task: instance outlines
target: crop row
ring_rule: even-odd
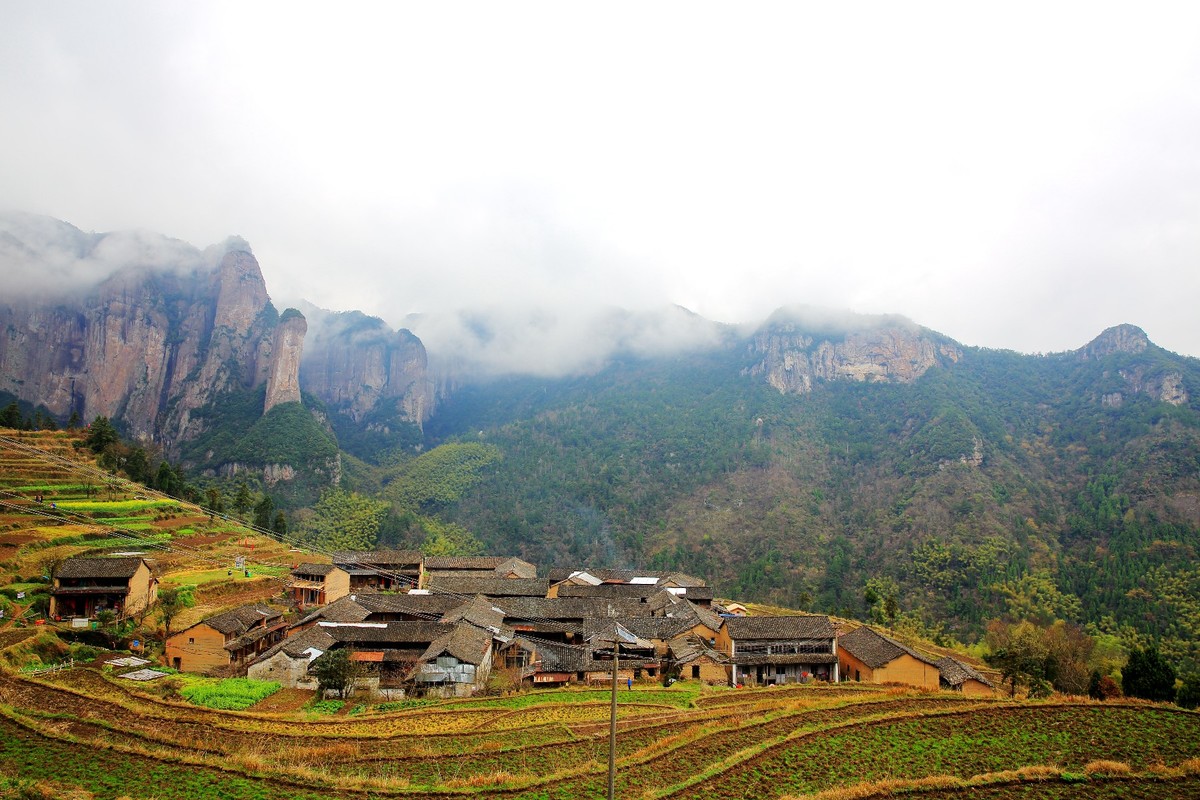
[[[1194,755],[1200,746],[1200,715],[1156,709],[1098,706],[997,706],[961,714],[941,714],[841,728],[789,739],[698,784],[682,788],[679,797],[745,798],[777,797],[783,793],[809,793],[863,781],[943,774],[966,776],[1037,764],[1081,765],[1096,759],[1113,759],[1141,767],[1153,762],[1176,763]]]

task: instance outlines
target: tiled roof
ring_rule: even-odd
[[[335,565],[323,563],[302,563],[290,572],[294,576],[326,576],[336,569]]]
[[[427,645],[452,630],[454,626],[435,622],[413,621],[398,621],[383,623],[355,623],[318,626],[338,642],[350,644],[359,643],[422,644]]]
[[[878,669],[904,655],[908,655],[932,666],[934,662],[901,643],[864,625],[838,638],[838,646],[865,664],[872,669]]]
[[[667,644],[673,660],[680,664],[688,664],[706,656],[716,663],[728,663],[729,657],[708,645],[697,637],[684,635],[674,638]]]
[[[946,655],[935,663],[943,679],[949,686],[958,686],[967,681],[973,679],[993,688],[995,687],[991,682],[971,666]]]
[[[651,585],[661,585],[665,583],[678,586],[694,586],[699,587],[707,585],[702,579],[680,572],[649,570],[603,569],[573,569],[555,568],[548,571],[548,578],[554,583],[566,580],[573,574],[580,571],[585,572],[603,581],[612,581],[622,583],[628,583],[638,578],[657,578],[656,583]]]
[[[424,560],[426,571],[441,570],[493,570],[509,559],[501,556],[452,556],[450,557],[429,557]]]
[[[83,578],[122,578],[127,580],[133,576],[145,560],[139,557],[119,557],[107,558],[85,557],[76,557],[63,560],[54,575],[58,578],[78,579]]]
[[[339,622],[360,622],[366,619],[370,613],[367,608],[360,604],[350,597],[346,596],[315,610],[295,625],[302,625],[319,620]]]
[[[452,656],[461,662],[476,665],[483,663],[491,646],[492,636],[486,631],[468,624],[453,625],[451,630],[432,642],[421,657],[420,661],[430,661],[444,654]]]
[[[590,649],[544,641],[519,639],[521,646],[536,653],[537,659],[540,663],[540,672],[603,672],[612,670],[612,660],[594,660]],[[636,668],[649,663],[657,663],[657,660],[641,659],[621,656],[618,665],[620,669]]]
[[[736,617],[724,619],[730,638],[736,641],[761,639],[766,640],[832,638],[836,635],[832,624],[827,616],[819,615],[795,615],[791,616],[774,616]]]
[[[423,556],[418,550],[380,550],[378,551],[339,551],[334,553],[332,558],[334,565],[357,564],[369,567],[386,567],[399,566],[412,567],[422,564]]]
[[[254,626],[265,621],[269,624],[282,619],[282,614],[263,604],[253,604],[236,608],[208,618],[197,624],[204,624],[226,635],[235,634],[242,634]]]
[[[262,653],[250,663],[259,663],[272,657],[281,652],[292,658],[301,658],[307,649],[311,648],[324,652],[331,648],[334,643],[334,639],[323,628],[315,627],[285,639]]]
[[[413,594],[387,594],[367,592],[353,594],[358,603],[369,611],[372,616],[395,615],[427,616],[432,617],[439,616],[456,607],[462,603],[462,599],[445,595]]]
[[[561,598],[573,597],[596,598],[622,598],[631,599],[648,598],[663,590],[654,585],[614,583],[604,583],[597,585],[571,585],[565,584],[558,587],[557,596]]]
[[[636,600],[623,599],[510,597],[498,600],[496,604],[505,611],[506,620],[510,622],[517,620],[555,620],[559,621],[580,620],[591,617],[618,617],[649,616],[650,612],[646,605]]]
[[[649,640],[669,640],[690,629],[693,623],[690,618],[656,617],[633,617],[618,620],[621,625],[636,636]],[[610,629],[613,621],[605,618],[590,618],[584,620],[584,636],[588,638]]]
[[[429,581],[429,591],[466,595],[481,594],[494,597],[528,597],[545,598],[549,588],[549,581],[545,579],[511,579],[495,577],[485,578],[436,577]]]

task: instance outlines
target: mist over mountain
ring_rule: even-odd
[[[520,556],[546,567],[639,566],[686,570],[708,576],[721,593],[821,611],[866,615],[865,598],[890,591],[902,623],[972,640],[992,618],[1066,619],[1128,642],[1158,640],[1177,662],[1200,666],[1200,567],[1200,361],[1163,350],[1136,324],[1116,324],[1073,350],[1042,356],[970,347],[898,315],[863,315],[788,304],[754,327],[714,323],[677,306],[646,310],[500,306],[445,315],[413,315],[399,331],[375,316],[308,305],[277,312],[250,247],[236,238],[202,251],[155,235],[94,235],[45,218],[19,217],[0,226],[7,278],[31,291],[7,292],[0,301],[0,397],[56,417],[110,415],[126,436],[161,448],[204,484],[230,491],[246,480],[300,520],[333,487],[383,499],[390,511],[373,544],[419,548],[429,541]]]

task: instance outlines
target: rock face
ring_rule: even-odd
[[[932,367],[956,362],[963,353],[957,345],[941,339],[911,323],[897,318],[883,318],[870,327],[843,333],[813,333],[801,322],[776,318],[754,335],[750,350],[762,359],[746,372],[763,378],[782,393],[804,394],[812,391],[822,381],[850,380],[864,382],[912,382]]]
[[[1146,394],[1159,401],[1178,406],[1186,405],[1190,400],[1182,372],[1175,369],[1164,368],[1151,359],[1135,359],[1134,363],[1123,365],[1114,372],[1123,381],[1124,391],[1105,392],[1100,398],[1101,406],[1116,408],[1123,405],[1126,392],[1133,394]],[[1092,360],[1099,361],[1111,356],[1122,354],[1137,356],[1164,352],[1152,344],[1142,328],[1129,324],[1122,324],[1105,330],[1095,339],[1075,353],[1082,360]]]
[[[1122,324],[1105,330],[1091,342],[1077,352],[1082,359],[1099,359],[1117,353],[1125,353],[1136,354],[1145,352],[1151,343],[1148,337],[1142,329],[1134,325],[1128,324]]]
[[[175,265],[125,266],[80,295],[50,299],[36,295],[14,298],[0,306],[0,319],[7,332],[0,347],[0,387],[65,418],[74,410],[85,421],[101,414],[122,422],[133,438],[161,443],[168,449],[199,432],[192,413],[222,392],[261,385],[272,374],[280,384],[296,386],[297,357],[290,366],[294,374],[287,376],[288,360],[275,357],[276,344],[283,335],[287,344],[298,349],[303,339],[293,340],[294,324],[280,334],[275,309],[271,306],[258,264],[245,242],[232,238],[217,250],[197,255],[195,268],[180,272]]]
[[[305,390],[322,400],[330,409],[344,413],[356,422],[361,422],[374,412],[381,412],[384,417],[398,418],[419,424],[427,420],[434,407],[434,393],[429,379],[426,351],[421,341],[407,330],[392,331],[382,320],[357,312],[333,313],[310,307],[305,310],[310,322],[309,334],[300,368],[300,378]]]
[[[0,273],[10,278],[0,304],[0,389],[48,410],[64,421],[73,411],[85,422],[101,414],[119,423],[131,438],[159,443],[173,456],[212,423],[195,413],[226,392],[264,388],[264,414],[282,403],[301,402],[301,391],[310,392],[357,421],[382,408],[386,418],[421,424],[428,418],[433,404],[423,344],[408,331],[390,331],[382,321],[358,313],[332,314],[315,310],[319,324],[313,325],[295,308],[278,315],[270,300],[258,262],[245,241],[236,237],[204,251],[154,234],[89,234],[49,217],[0,214]]]
[[[275,331],[266,385],[264,413],[268,412],[278,404],[301,401],[299,374],[307,323],[303,315],[293,309],[288,309],[283,314]]]

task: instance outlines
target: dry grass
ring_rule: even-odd
[[[1116,776],[1128,775],[1133,772],[1132,767],[1127,763],[1108,760],[1098,760],[1087,763],[1083,768],[1084,774],[1091,775]]]

